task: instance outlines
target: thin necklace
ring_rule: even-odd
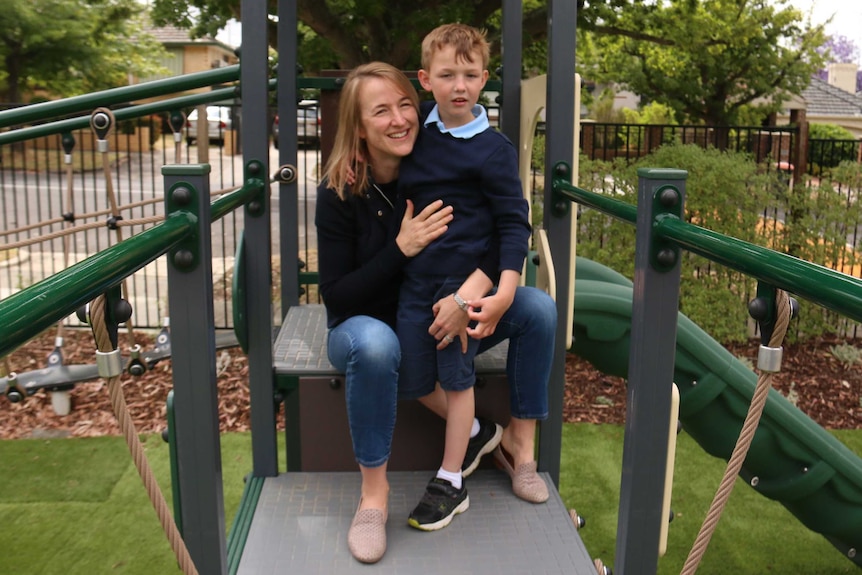
[[[394,209],[394,205],[393,203],[384,193],[377,185],[376,183],[372,182],[371,184],[374,188],[384,200],[390,207],[393,211]]]

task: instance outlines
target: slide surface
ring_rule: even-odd
[[[856,565],[862,566],[862,459],[773,389],[769,394],[759,426],[740,474],[758,492],[781,503],[807,527],[821,534]],[[683,429],[711,455],[728,460],[741,430],[758,376],[680,312],[678,316],[674,378],[680,392],[680,418]],[[633,286],[627,278],[600,264],[578,257],[576,274],[573,352],[592,363],[596,368],[611,375],[627,378]]]

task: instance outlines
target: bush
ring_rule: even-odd
[[[637,169],[643,167],[670,167],[687,170],[685,219],[690,223],[755,244],[766,245],[767,239],[759,230],[760,215],[775,186],[775,175],[762,173],[755,162],[747,155],[691,145],[670,145],[661,147],[635,164],[592,162],[582,159],[580,173],[580,187],[600,193],[613,194],[614,198],[632,204],[637,202]],[[681,284],[681,311],[721,342],[744,341],[749,336],[747,304],[754,294],[755,281],[741,273],[684,251]],[[579,254],[608,266],[629,277],[633,277],[635,228],[629,224],[617,221],[594,210],[587,209],[580,212],[578,244]]]

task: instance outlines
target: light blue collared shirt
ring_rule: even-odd
[[[486,111],[482,105],[478,104],[474,105],[472,112],[474,116],[474,120],[462,126],[451,129],[446,128],[444,124],[440,119],[438,106],[436,103],[423,124],[427,127],[435,123],[441,133],[449,133],[454,137],[462,139],[469,139],[484,131],[490,127]]]

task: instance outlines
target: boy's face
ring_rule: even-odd
[[[454,46],[444,46],[435,53],[427,70],[419,70],[418,77],[423,88],[432,92],[438,107],[440,117],[446,127],[450,129],[464,125],[473,120],[472,108],[477,103],[488,77],[488,71],[482,68],[482,59],[478,54],[472,53],[473,63],[457,58]]]

